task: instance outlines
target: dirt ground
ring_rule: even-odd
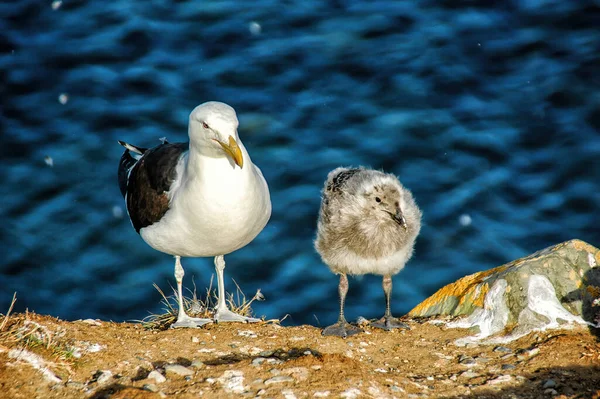
[[[364,333],[345,339],[321,336],[319,329],[311,326],[285,327],[275,324],[218,324],[196,329],[145,330],[140,324],[87,320],[71,322],[29,313],[11,316],[0,330],[0,398],[194,398],[251,397],[292,399],[308,397],[353,398],[421,398],[600,398],[600,344],[587,328],[578,326],[570,330],[557,330],[533,333],[508,344],[456,346],[454,340],[469,335],[469,331],[448,328],[425,321],[407,320],[412,329],[389,332],[366,327]]]

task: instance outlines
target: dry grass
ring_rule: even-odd
[[[177,319],[178,314],[177,291],[172,286],[173,294],[168,296],[155,284],[152,284],[160,294],[162,298],[161,302],[164,306],[164,313],[160,314],[152,314],[140,321],[144,328],[162,330],[169,328]],[[198,298],[195,283],[193,291],[190,289],[191,297],[183,296],[184,307],[187,314],[192,317],[211,318],[215,315],[213,310],[216,305],[218,297],[217,290],[213,288],[213,278],[211,277],[210,284],[203,298]],[[226,301],[230,309],[234,312],[247,317],[253,317],[253,312],[251,306],[254,301],[261,301],[265,299],[259,288],[251,299],[247,298],[237,283],[233,280],[236,287],[235,293],[226,293]],[[268,320],[268,322],[279,322],[279,320]]]
[[[0,314],[3,318],[0,324],[0,346],[10,350],[14,348],[27,350],[38,354],[43,358],[52,358],[52,361],[47,361],[49,365],[63,375],[70,375],[72,371],[71,367],[78,356],[75,355],[77,349],[71,345],[66,337],[66,330],[58,328],[55,331],[48,327],[37,322],[36,315],[26,310],[25,313],[10,316],[17,298],[14,293],[9,309],[5,315]]]

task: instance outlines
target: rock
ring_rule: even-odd
[[[512,376],[508,375],[502,375],[498,377],[497,378],[486,381],[486,385],[493,385],[502,384],[510,381],[514,378]]]
[[[151,383],[149,384],[144,384],[142,387],[144,390],[156,393],[159,389],[158,388],[155,384],[151,384]]]
[[[460,374],[459,377],[464,378],[470,379],[473,378],[478,377],[481,375],[470,370],[469,370]]]
[[[238,335],[243,337],[252,338],[257,338],[257,334],[253,331],[249,330],[243,330],[238,332]]]
[[[321,398],[328,397],[330,395],[330,391],[316,391],[315,393],[314,391],[313,397]]]
[[[544,382],[542,387],[543,389],[554,388],[556,387],[556,382],[554,380],[550,379],[549,379]]]
[[[251,364],[255,366],[259,366],[265,362],[267,360],[263,357],[258,357],[254,359],[253,359],[251,363]]]
[[[291,367],[293,368],[288,368],[281,370],[281,374],[289,375],[293,376],[296,380],[300,381],[304,381],[308,379],[309,375],[309,370],[305,367]]]
[[[236,370],[226,370],[222,376],[216,380],[223,386],[223,388],[226,392],[237,393],[242,393],[247,389],[244,385],[244,375],[242,371]]]
[[[156,370],[154,370],[148,374],[147,379],[149,379],[153,380],[157,383],[162,383],[166,381],[166,377]]]
[[[494,352],[508,353],[512,353],[512,350],[510,348],[503,346],[498,346],[493,349]]]
[[[460,355],[458,360],[460,364],[468,366],[472,366],[476,364],[476,360],[469,356],[464,355]]]
[[[293,391],[291,390],[284,390],[281,392],[284,398],[285,399],[297,399]]]
[[[516,368],[516,366],[512,364],[503,364],[501,367],[502,370],[511,370]]]
[[[205,364],[201,361],[196,359],[192,361],[191,366],[192,367],[196,369],[200,369],[205,367]]]
[[[480,333],[474,338],[481,339],[502,331],[508,327],[514,327],[509,339],[515,339],[526,334],[534,329],[557,327],[566,322],[585,323],[584,319],[592,322],[591,305],[598,295],[599,278],[591,275],[590,270],[600,263],[600,250],[582,241],[574,239],[548,248],[501,266],[464,277],[444,287],[422,302],[408,313],[413,317],[428,317],[436,315],[467,316],[467,318],[447,324],[451,327],[469,328],[478,327]],[[470,341],[465,340],[457,343],[464,344]]]
[[[341,393],[340,396],[341,398],[350,399],[354,399],[360,396],[361,395],[361,391],[359,389],[355,388],[351,388]]]
[[[283,383],[294,382],[294,380],[292,377],[285,375],[278,375],[273,377],[266,380],[264,381],[265,385],[269,385]]]
[[[533,357],[539,354],[540,350],[536,347],[537,348],[525,349],[524,349],[517,351],[517,357],[519,360],[523,360],[527,358]]]
[[[102,370],[97,373],[96,378],[96,382],[100,385],[104,385],[108,383],[112,378],[113,377],[113,373],[109,370]]]
[[[172,374],[184,377],[186,376],[190,376],[194,374],[194,371],[193,371],[188,368],[178,364],[169,364],[164,366],[166,375]]]

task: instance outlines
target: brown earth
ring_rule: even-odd
[[[533,333],[516,341],[502,345],[474,345],[458,347],[452,343],[455,339],[469,335],[468,331],[448,328],[425,321],[407,320],[412,329],[387,332],[367,327],[364,333],[345,339],[321,336],[319,329],[311,326],[285,327],[275,324],[223,324],[206,326],[200,329],[183,329],[159,331],[146,330],[139,324],[87,320],[71,322],[29,313],[11,316],[0,332],[0,398],[149,398],[173,397],[182,398],[260,397],[285,398],[321,397],[400,398],[413,397],[442,398],[583,398],[600,397],[600,344],[586,327]],[[41,370],[35,369],[28,351],[38,354],[47,364],[36,363]],[[150,374],[167,380],[161,382],[147,377],[154,369],[159,372]]]

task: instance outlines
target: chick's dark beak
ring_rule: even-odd
[[[392,215],[392,217],[396,223],[397,223],[402,226],[405,230],[407,230],[407,226],[406,221],[400,208],[399,207],[396,211],[396,213]]]

